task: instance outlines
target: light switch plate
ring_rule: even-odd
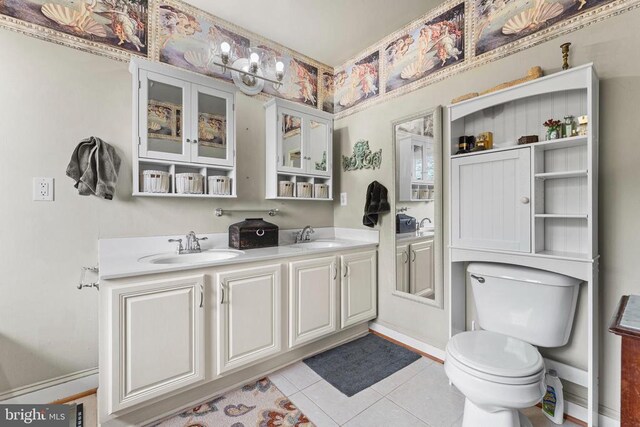
[[[54,201],[54,179],[45,177],[33,177],[33,201]]]
[[[347,206],[347,193],[345,192],[341,193],[340,194],[340,205],[343,206]]]

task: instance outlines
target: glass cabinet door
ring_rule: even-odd
[[[192,109],[195,113],[192,118],[192,162],[229,166],[233,166],[234,148],[234,126],[233,103],[233,94],[193,84],[192,95]]]
[[[330,127],[326,121],[310,119],[308,127],[309,136],[308,140],[307,173],[321,175],[330,175],[330,160],[331,154],[329,150],[330,132]]]
[[[304,151],[304,137],[303,120],[301,116],[289,111],[279,111],[279,121],[280,125],[279,132],[279,151],[278,155],[279,159],[278,169],[282,171],[303,172],[305,169],[305,160],[306,154]]]
[[[424,145],[420,143],[414,143],[412,147],[413,163],[413,181],[424,181],[424,153]]]
[[[187,113],[184,106],[189,105],[188,83],[181,80],[141,70],[139,94],[140,139],[139,153],[140,157],[171,160],[189,161],[190,154],[187,139],[183,127]]]

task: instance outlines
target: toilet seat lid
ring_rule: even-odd
[[[544,361],[537,349],[530,344],[518,339],[490,331],[469,331],[458,334],[451,338],[447,346],[447,352],[461,363],[475,370],[500,377],[529,377],[538,373],[544,369]]]

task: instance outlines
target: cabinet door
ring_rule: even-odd
[[[305,159],[307,156],[305,149],[306,138],[305,133],[305,127],[303,115],[298,112],[284,108],[278,108],[278,171],[284,172],[303,173],[306,171],[306,163]]]
[[[193,137],[191,145],[191,162],[226,166],[234,166],[234,158],[235,125],[234,112],[234,95],[231,93],[193,84],[191,92],[191,109],[194,113],[191,117],[191,133]]]
[[[306,172],[309,174],[324,176],[331,176],[332,140],[332,130],[330,122],[321,118],[310,117],[304,121],[308,135],[307,140],[306,154],[304,159],[306,166]]]
[[[139,283],[110,289],[111,354],[110,358],[112,387],[108,412],[113,412],[160,397],[164,397],[177,390],[201,384],[205,379],[204,360],[204,275],[198,275],[169,280]]]
[[[454,158],[452,162],[452,246],[456,247],[531,252],[531,243],[530,166],[530,147],[516,149],[491,153],[491,152]]]
[[[337,305],[337,260],[335,256],[293,262],[289,263],[289,347],[294,347],[311,341],[336,331],[337,327],[337,315],[336,311]]]
[[[341,327],[344,328],[353,325],[375,318],[377,313],[377,265],[376,250],[344,255],[341,256],[342,271],[341,286]]]
[[[433,240],[417,243],[411,244],[409,248],[410,256],[410,293],[414,295],[430,298],[434,298],[434,261]]]
[[[191,137],[187,134],[191,129],[184,129],[183,123],[189,123],[190,98],[191,94],[189,90],[190,84],[182,80],[151,72],[140,70],[138,113],[139,125],[139,156],[145,158],[161,159],[165,160],[190,161],[191,151]]]
[[[409,249],[408,245],[401,245],[396,247],[396,290],[408,293],[409,291]]]
[[[281,266],[277,264],[263,267],[221,272],[217,274],[217,282],[219,286],[220,309],[218,311],[218,354],[217,361],[219,374],[276,354],[281,351]]]

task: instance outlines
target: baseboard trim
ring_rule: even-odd
[[[380,335],[393,341],[400,345],[409,347],[409,349],[425,356],[440,363],[443,363],[445,356],[445,352],[438,348],[425,343],[401,333],[375,322],[369,322],[369,329],[375,334]]]
[[[0,401],[4,404],[44,404],[67,399],[71,396],[77,395],[98,388],[98,368],[93,368],[62,376],[23,387],[17,388],[4,393],[0,395]]]
[[[427,344],[375,322],[370,322],[369,327],[371,332],[438,362],[443,363],[445,356],[445,351]],[[587,409],[575,403],[565,400],[565,418],[577,424],[586,426],[587,413]],[[614,419],[599,413],[598,422],[599,427],[620,427],[620,421]],[[581,373],[581,371],[572,373]]]

